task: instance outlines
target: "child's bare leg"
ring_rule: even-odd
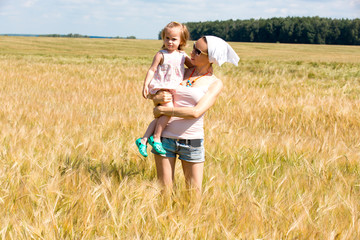
[[[156,124],[153,136],[153,140],[156,142],[161,142],[161,135],[167,124],[170,119],[170,117],[168,116],[162,115],[164,116],[159,117],[156,123]],[[171,102],[167,103],[162,104],[162,106],[171,107],[173,107],[173,103]]]
[[[148,140],[149,137],[154,133],[158,119],[154,119],[149,125],[146,131],[141,140],[142,145],[143,144],[146,144]]]
[[[154,141],[157,142],[161,142],[161,136],[162,132],[166,126],[170,118],[169,116],[162,116],[160,117],[159,117],[157,122],[155,130],[153,136]]]

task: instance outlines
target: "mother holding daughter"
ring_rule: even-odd
[[[161,146],[164,151],[160,153],[153,147],[152,152],[154,153],[158,179],[162,185],[169,189],[173,187],[176,158],[181,160],[183,170],[187,186],[196,190],[200,193],[202,185],[205,156],[204,141],[204,114],[215,102],[223,87],[223,82],[214,75],[212,64],[215,63],[220,66],[225,62],[229,62],[237,66],[239,58],[230,45],[220,38],[213,36],[206,36],[199,39],[194,43],[189,64],[190,68],[184,70],[184,80],[171,91],[159,91],[151,97],[157,107],[154,108],[154,113],[155,119],[164,116],[170,117],[161,134]],[[163,105],[172,101],[174,105]]]

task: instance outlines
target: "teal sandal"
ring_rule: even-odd
[[[137,146],[139,151],[142,156],[146,157],[148,156],[147,151],[147,145],[141,143],[141,138],[138,138],[135,143],[136,143]]]
[[[156,152],[162,155],[166,154],[166,150],[163,147],[161,142],[156,142],[153,140],[153,136],[150,136],[149,140],[148,141],[149,143],[153,148]]]

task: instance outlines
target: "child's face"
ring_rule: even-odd
[[[181,29],[177,27],[172,27],[174,28],[169,28],[165,30],[164,44],[167,50],[169,51],[173,51],[177,50],[181,42]]]

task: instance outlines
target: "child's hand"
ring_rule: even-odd
[[[143,89],[143,90],[142,94],[145,99],[147,99],[148,98],[149,90],[148,86],[144,86]]]

